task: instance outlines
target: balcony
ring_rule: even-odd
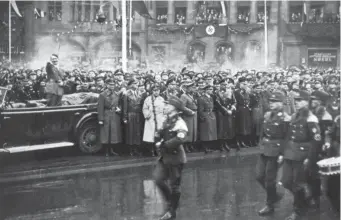
[[[40,32],[43,33],[50,33],[57,32],[72,33],[70,32],[77,33],[109,33],[116,32],[121,30],[121,27],[116,27],[115,22],[111,21],[102,23],[94,22],[80,22],[78,23],[74,22],[66,24],[64,24],[60,22],[50,22],[46,24],[41,24],[39,28]],[[139,22],[133,22],[132,27],[132,32],[140,32],[142,27],[141,23]]]
[[[319,37],[340,37],[340,24],[338,23],[308,23],[296,22],[292,22],[287,24],[288,31],[293,34],[302,36]]]

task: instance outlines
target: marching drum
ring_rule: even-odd
[[[340,163],[341,157],[331,157],[331,158],[320,160],[322,161],[317,162],[317,164],[319,167],[319,173],[322,175],[335,175],[340,174]]]

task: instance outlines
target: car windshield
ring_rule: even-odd
[[[2,106],[5,100],[6,94],[8,90],[8,89],[4,87],[0,87],[0,106]]]

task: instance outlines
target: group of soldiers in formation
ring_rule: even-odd
[[[160,73],[143,70],[125,73],[121,70],[112,71],[81,71],[77,69],[58,76],[58,80],[51,80],[63,87],[63,93],[53,93],[59,97],[64,94],[80,92],[99,92],[98,108],[99,139],[105,150],[106,155],[140,155],[144,153],[160,157],[155,172],[155,181],[168,203],[168,207],[161,219],[175,219],[180,196],[181,172],[186,161],[186,152],[203,151],[207,153],[213,150],[228,151],[232,148],[238,149],[259,146],[261,151],[256,168],[257,180],[267,193],[266,206],[258,212],[261,216],[274,213],[275,205],[282,197],[276,190],[276,177],[279,165],[283,163],[283,172],[282,185],[294,195],[294,212],[287,218],[294,220],[299,218],[309,206],[319,207],[321,182],[316,162],[323,158],[335,156],[339,156],[340,144],[340,71],[331,69],[326,70],[294,69],[260,72],[243,70],[233,74],[229,71],[208,71],[198,73],[185,68],[178,72],[168,70]],[[45,98],[46,86],[51,78],[49,71],[55,71],[48,64],[46,69],[19,71],[2,69],[1,85],[11,85],[11,101],[21,101]],[[334,185],[337,180],[329,178],[328,187],[328,195],[335,209],[339,210],[339,185]],[[50,105],[61,104],[54,100]],[[170,180],[170,185],[165,184],[165,180]]]

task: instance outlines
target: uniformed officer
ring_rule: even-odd
[[[181,193],[180,192],[181,175],[184,165],[187,161],[185,152],[183,146],[188,130],[185,121],[179,117],[179,109],[180,111],[184,110],[182,101],[178,98],[173,96],[168,100],[168,104],[165,108],[166,110],[167,118],[163,125],[161,130],[157,132],[158,139],[160,140],[156,144],[160,156],[157,161],[156,167],[154,171],[154,177],[156,184],[168,205],[165,214],[159,220],[170,220],[176,218],[176,210],[178,207]],[[169,180],[169,186],[167,183]]]
[[[302,213],[306,205],[307,192],[308,186],[307,188],[306,176],[312,161],[316,156],[318,147],[321,140],[320,128],[319,126],[317,117],[309,110],[309,104],[310,96],[309,92],[302,90],[297,90],[294,96],[295,104],[297,111],[296,113],[292,115],[287,134],[287,141],[284,147],[283,159],[284,157],[282,184],[287,189],[294,195],[294,211],[286,220],[297,220]]]
[[[121,112],[122,107],[120,101],[119,87],[116,81],[109,79],[106,81],[108,87],[106,91],[105,91],[99,95],[98,106],[98,122],[100,126],[100,140],[102,145],[104,145],[106,152],[106,156],[109,156],[111,154],[117,154],[112,150],[111,145],[116,145],[122,143],[121,117]]]
[[[327,154],[328,157],[339,157],[340,155],[340,115],[339,115],[334,119],[333,124],[328,130],[326,133],[325,142],[323,149]],[[327,187],[326,194],[330,201],[334,209],[339,216],[340,212],[340,176],[339,174],[337,175],[332,175],[327,177]]]
[[[310,105],[312,113],[317,117],[319,121],[319,125],[321,133],[321,139],[320,146],[321,146],[324,141],[324,135],[330,126],[331,127],[333,121],[332,117],[326,109],[325,105],[329,99],[329,94],[323,91],[317,90],[311,93],[311,99],[311,105]],[[312,194],[309,202],[311,207],[315,208],[319,208],[320,203],[321,187],[321,183],[320,176],[318,170],[317,161],[321,159],[317,156],[322,153],[321,149],[323,148],[319,147],[316,156],[316,158],[312,158],[310,170],[307,177],[307,181],[310,188]]]
[[[282,157],[284,141],[286,136],[288,125],[290,120],[290,116],[285,112],[283,108],[283,104],[285,96],[282,92],[278,91],[272,94],[269,98],[270,107],[270,111],[266,112],[264,116],[264,121],[261,128],[260,136],[260,140],[259,144],[261,151],[256,168],[256,177],[261,186],[265,189],[267,197],[266,200],[266,206],[259,211],[259,215],[266,215],[270,214],[274,212],[274,205],[282,196],[276,193],[276,179],[278,168],[278,162],[283,161],[283,155]]]

